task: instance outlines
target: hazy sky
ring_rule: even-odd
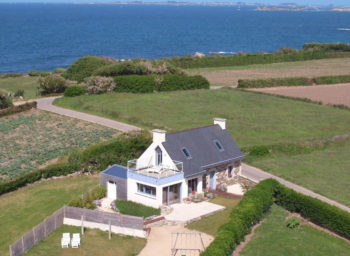
[[[226,2],[235,2],[233,1],[247,2],[266,3],[275,4],[280,3],[291,2],[299,4],[311,4],[326,5],[330,4],[339,5],[350,5],[350,1],[348,0],[253,0],[249,1],[239,0],[186,0],[184,1],[205,2],[213,2],[217,1],[222,2],[228,1]],[[66,2],[64,3],[71,2],[105,2],[112,1],[114,0],[0,0],[0,2],[44,2],[49,3]],[[161,0],[142,0],[145,1],[163,1]],[[120,0],[121,1],[129,1],[127,0]],[[119,1],[119,0],[115,0],[115,1]]]

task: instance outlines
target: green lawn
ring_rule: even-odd
[[[117,208],[121,214],[136,216],[147,218],[146,217],[157,215],[160,215],[160,209],[151,207],[138,203],[130,201],[122,200],[116,200],[115,203]]]
[[[79,177],[74,177],[43,181],[37,184],[31,185],[10,193],[2,195],[0,199],[0,255],[9,255],[9,245],[18,239],[24,234],[40,223],[54,212],[66,204],[73,198],[85,192],[90,188],[96,186],[98,183],[98,177],[83,176]]]
[[[56,99],[55,104],[60,106],[107,117],[112,119],[119,120],[147,128],[162,128],[168,131],[174,131],[212,124],[214,117],[227,118],[227,128],[233,138],[241,147],[253,145],[310,140],[331,137],[338,134],[346,134],[350,132],[350,111],[292,100],[269,95],[259,94],[231,89],[222,89],[220,90],[200,90],[171,92],[148,94],[109,94]]]
[[[62,233],[66,232],[73,233],[80,233],[81,229],[80,227],[74,227],[64,225],[52,233],[38,244],[28,251],[25,255],[46,256],[54,256],[58,255],[65,256],[76,256],[91,255],[110,256],[114,255],[123,256],[128,256],[137,255],[142,250],[146,243],[145,239],[131,237],[129,236],[120,236],[113,234],[111,240],[108,239],[108,232],[104,232],[96,229],[86,229],[84,235],[81,235],[81,244],[80,248],[61,248],[61,241]]]
[[[272,154],[271,156],[255,159],[249,163],[262,169],[298,184],[300,184],[314,191],[339,202],[350,206],[350,177],[349,173],[350,167],[350,139],[343,144],[335,145],[330,146],[323,150],[317,151],[307,154],[292,155],[288,154]]]
[[[285,219],[289,213],[283,209],[275,205],[273,205],[270,213],[260,227],[257,228],[253,237],[240,254],[242,256],[288,256],[292,255],[305,256],[327,256],[332,255],[343,256],[350,255],[350,243],[333,236],[307,225],[302,225],[294,229],[290,229],[285,226]]]
[[[227,207],[224,210],[219,212],[215,214],[201,219],[197,221],[193,222],[185,227],[191,229],[195,230],[209,234],[213,236],[215,236],[217,231],[219,227],[226,223],[228,219],[233,208],[238,204],[239,200],[237,199],[232,199],[219,196],[217,196],[209,202],[213,203]]]
[[[8,92],[10,92],[14,93],[19,89],[23,89],[24,91],[24,99],[31,99],[41,97],[37,95],[36,96],[37,90],[38,85],[39,87],[38,81],[39,77],[31,77],[27,76],[29,77],[24,77],[4,78],[0,78],[0,90],[2,89]]]
[[[50,160],[56,158],[73,147],[81,148],[104,139],[110,138],[116,133],[114,130],[79,120],[35,110],[2,118],[0,118],[0,135],[1,139],[0,148],[0,180],[14,177],[36,168]]]

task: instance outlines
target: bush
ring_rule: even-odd
[[[330,205],[315,198],[298,193],[293,190],[288,188],[281,184],[276,185],[275,199],[275,203],[283,207],[289,211],[294,212],[300,213],[304,218],[308,219],[316,224],[328,229],[348,239],[350,238],[350,214],[334,206]]]
[[[186,76],[168,75],[164,75],[158,89],[160,91],[169,91],[180,90],[199,89],[203,88],[208,89],[210,86],[208,80],[203,77],[199,75],[193,76]]]
[[[129,61],[124,61],[126,62],[122,62],[116,63],[101,67],[95,71],[93,73],[94,76],[111,76],[130,75],[143,75],[147,74],[147,70],[145,66],[138,63],[133,62]]]
[[[11,98],[6,95],[6,93],[4,93],[0,92],[0,109],[5,109],[13,106],[11,99]]]
[[[144,218],[155,215],[160,215],[160,209],[155,208],[143,205],[143,204],[136,203],[131,201],[117,200],[116,200],[115,204],[120,213],[123,214],[135,216],[144,217]]]
[[[23,97],[24,95],[24,90],[23,89],[19,89],[14,93],[14,97]]]
[[[85,94],[86,91],[84,87],[80,86],[69,86],[64,92],[64,96],[67,97],[73,97]]]
[[[314,51],[321,51],[319,50],[326,51],[342,51],[340,52],[350,51],[350,45],[345,43],[324,43],[315,42],[311,43],[305,43],[302,48],[303,50]]]
[[[245,79],[240,79],[238,82],[238,88],[262,88],[266,87],[287,86],[296,86],[309,85],[313,81],[309,79],[304,77],[290,77],[288,78],[279,78],[259,79],[255,80]]]
[[[116,86],[115,91],[118,92],[122,92],[143,93],[149,93],[155,91],[156,87],[154,77],[152,76],[128,75],[130,76],[118,76],[114,78],[114,79]]]
[[[273,202],[273,195],[278,182],[272,179],[268,179],[261,182],[246,193],[237,206],[232,211],[228,222],[219,228],[219,230],[213,242],[207,247],[205,251],[201,253],[201,256],[226,256],[231,255],[236,246],[243,240],[246,234],[250,233],[251,227],[262,219],[264,213],[268,211]]]
[[[59,75],[55,74],[51,74],[45,77],[40,77],[39,80],[39,90],[40,94],[44,95],[54,93],[60,93],[64,92],[67,86],[66,85],[66,80],[62,77]]]
[[[269,154],[269,148],[267,146],[261,145],[259,146],[254,146],[249,149],[249,153],[251,156],[255,156],[259,157],[264,156],[268,154]]]
[[[65,74],[66,70],[65,68],[56,68],[54,71],[54,73],[58,74],[62,74],[60,75]]]
[[[36,108],[37,102],[29,102],[31,103],[26,103],[21,105],[15,106],[10,107],[5,109],[0,110],[0,117],[6,116],[12,114],[22,112],[28,110],[32,108]]]
[[[28,72],[28,75],[31,76],[35,77],[36,76],[47,76],[51,73],[49,72],[41,72],[32,70]]]
[[[90,94],[97,94],[113,92],[116,86],[114,81],[113,78],[98,76],[93,76],[92,78],[91,76],[87,82],[87,86],[86,91]]]
[[[293,229],[300,225],[300,219],[296,217],[291,217],[293,218],[288,219],[286,225],[289,228]]]
[[[317,85],[328,84],[333,84],[346,83],[350,83],[350,75],[338,75],[336,76],[328,76],[316,77],[314,78],[315,82]]]
[[[77,197],[72,200],[71,201],[68,205],[71,206],[80,208],[95,209],[96,207],[97,206],[93,203],[94,201],[102,198],[105,197],[106,192],[106,188],[102,186],[99,186],[91,191],[86,193],[82,196]]]
[[[92,56],[86,56],[78,59],[72,63],[66,71],[65,74],[65,78],[72,80],[75,80],[81,82],[86,78],[91,76],[95,70],[96,70],[101,67],[107,65],[111,63],[111,61],[104,58]]]
[[[100,186],[98,187],[91,192],[93,193],[91,193],[93,198],[96,199],[100,199],[104,197],[105,197],[106,193],[106,187],[102,186]]]

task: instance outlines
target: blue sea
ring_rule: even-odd
[[[206,54],[213,52],[272,52],[283,46],[301,48],[303,43],[316,41],[323,42],[343,42],[350,43],[350,24],[350,13],[330,12],[270,12],[255,11],[251,8],[243,8],[239,10],[235,7],[147,5],[101,5],[47,4],[0,4],[0,73],[15,72],[26,72],[30,70],[51,71],[57,67],[66,67],[79,57],[87,55],[108,56],[122,59],[140,57],[149,59],[162,57],[181,56],[198,52]]]

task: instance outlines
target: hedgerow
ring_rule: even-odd
[[[314,78],[315,82],[317,85],[328,84],[333,84],[346,83],[350,83],[350,75],[336,75],[334,76],[326,76],[316,77]]]
[[[141,93],[150,93],[154,91],[155,91],[156,86],[155,81],[153,76],[130,75],[129,75],[127,76],[116,76],[114,79],[116,85],[115,90],[117,92],[122,92]]]
[[[248,79],[242,79],[238,80],[238,88],[261,88],[267,87],[288,86],[294,86],[311,85],[313,81],[309,79],[304,77],[289,77],[287,78],[279,78],[259,79],[254,80]]]
[[[201,89],[203,88],[207,89],[211,86],[210,85],[207,79],[199,75],[193,76],[184,76],[168,75],[164,75],[160,84],[158,88],[159,91],[167,91],[184,90],[197,89]]]
[[[69,87],[65,89],[64,94],[65,97],[73,97],[85,94],[86,93],[86,89],[84,87],[80,86],[69,86]]]

